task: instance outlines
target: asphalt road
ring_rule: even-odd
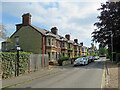
[[[35,80],[13,87],[11,88],[101,88],[102,76],[104,68],[104,62],[105,58],[100,58],[100,59],[93,62],[85,66],[81,66],[73,67],[73,65],[65,66],[59,68],[63,68],[63,71],[59,73],[51,75]]]

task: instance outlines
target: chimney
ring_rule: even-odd
[[[78,39],[74,39],[74,42],[78,44]]]
[[[22,26],[22,24],[16,24],[16,30],[19,30]]]
[[[65,37],[66,38],[69,40],[70,40],[70,35],[68,34],[66,34]]]
[[[51,30],[52,33],[56,35],[58,34],[58,29],[56,27],[52,27]]]
[[[83,46],[83,42],[81,42],[80,45]]]
[[[22,15],[22,24],[25,25],[30,25],[31,23],[31,17],[30,13],[26,13]]]

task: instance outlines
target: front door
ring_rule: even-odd
[[[56,53],[56,61],[57,59],[57,51]]]

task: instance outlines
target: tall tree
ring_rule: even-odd
[[[108,46],[109,50],[110,53],[111,49],[111,33],[112,31],[113,41],[113,45],[114,49],[113,47],[114,52],[120,52],[119,43],[120,45],[120,2],[106,2],[105,4],[101,4],[101,8],[97,9],[101,11],[100,16],[96,17],[99,19],[99,22],[96,22],[94,25],[98,28],[93,32],[92,33],[93,41],[95,41],[99,43],[101,43],[99,44],[103,47]]]

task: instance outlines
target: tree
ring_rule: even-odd
[[[119,54],[120,50],[119,46],[120,42],[120,2],[106,2],[105,4],[101,4],[101,8],[97,9],[101,11],[100,16],[96,17],[99,19],[99,22],[96,22],[94,25],[98,28],[93,32],[92,33],[93,41],[95,41],[99,43],[101,43],[99,44],[103,47],[107,46],[109,51],[109,54],[111,54],[111,33],[112,31],[113,39],[113,50],[114,52],[118,52]]]
[[[5,41],[8,37],[7,36],[7,29],[6,31],[5,26],[1,25],[0,26],[0,40],[5,39]]]

